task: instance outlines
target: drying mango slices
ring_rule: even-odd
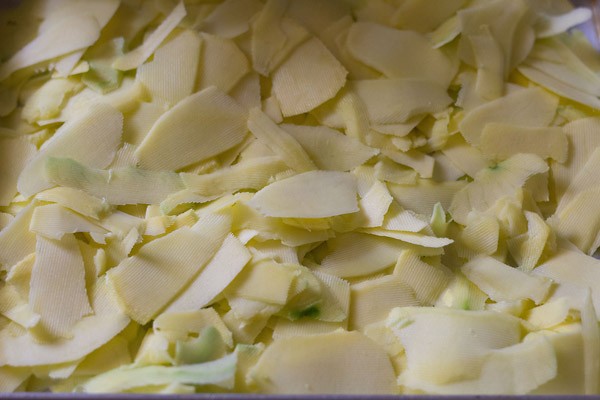
[[[563,0],[355,0],[93,0],[24,0],[0,5],[0,54],[0,392],[156,393],[163,394],[220,393],[393,395],[398,394],[600,394],[600,261],[594,257],[600,247],[600,55],[577,27],[591,20],[592,12]]]

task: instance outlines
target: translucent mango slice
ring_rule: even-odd
[[[35,252],[36,244],[36,235],[29,230],[29,227],[36,204],[32,203],[20,211],[15,217],[0,233],[0,263],[3,269],[7,269],[22,260],[30,254]]]
[[[355,178],[348,173],[333,171],[310,171],[272,183],[255,194],[248,204],[266,216],[300,218],[321,218],[351,213],[359,211],[357,198]],[[300,197],[303,201],[299,202]]]
[[[250,21],[253,16],[260,11],[263,4],[256,0],[247,1],[245,0],[226,0],[218,5],[202,22],[201,26],[203,31],[225,38],[234,38],[246,32],[250,29]]]
[[[344,135],[339,132],[324,126],[314,127],[310,126],[287,124],[279,126],[294,138],[304,149],[319,169],[328,170],[349,171],[361,165],[372,157],[378,154],[378,150],[367,146],[363,144],[357,139]]]
[[[501,198],[507,196],[514,196],[516,191],[521,187],[530,176],[548,171],[548,165],[536,155],[520,153],[494,166],[482,170],[475,176],[475,180],[456,194],[449,209],[455,221],[466,225],[468,213],[472,210],[485,211],[491,207]]]
[[[139,67],[136,73],[136,77],[148,90],[154,103],[160,103],[169,108],[194,92],[198,67],[200,58],[201,40],[198,34],[187,29],[155,51],[153,60]]]
[[[62,107],[70,95],[81,89],[81,84],[74,80],[66,79],[51,79],[39,88],[27,101],[23,108],[22,114],[24,119],[31,123],[56,117],[59,115]]]
[[[202,332],[205,328],[210,327],[215,328],[225,344],[229,347],[233,347],[233,341],[231,333],[224,324],[219,314],[212,308],[199,309],[182,312],[172,312],[166,311],[158,316],[153,323],[153,329],[156,333],[172,342],[180,340],[184,340],[191,336],[194,336]]]
[[[450,282],[451,273],[443,267],[437,267],[430,265],[423,261],[415,251],[411,250],[405,250],[400,255],[397,260],[393,273],[397,277],[414,291],[416,299],[423,305],[429,305],[434,304],[440,295]]]
[[[370,121],[374,124],[389,124],[406,123],[413,117],[441,111],[449,105],[451,100],[443,86],[432,80],[418,79],[379,79],[375,80],[359,80],[351,82],[350,87],[364,103]]]
[[[347,72],[339,62],[317,38],[312,38],[294,50],[272,74],[273,92],[279,102],[284,117],[296,115],[310,111],[334,96],[345,85]],[[307,67],[315,73],[306,74]]]
[[[234,280],[250,260],[251,256],[249,252],[243,244],[233,235],[229,234],[224,240],[222,245],[212,259],[200,273],[178,297],[167,307],[166,311],[170,312],[192,310],[202,308],[209,304]]]
[[[17,184],[18,178],[24,168],[35,155],[36,151],[35,146],[21,138],[7,139],[9,138],[0,138],[0,169],[4,172],[0,176],[0,206],[8,206],[17,193]]]
[[[332,393],[355,394],[393,394],[397,392],[393,368],[386,353],[368,338],[357,332],[340,331],[321,335],[290,337],[273,342],[263,353],[256,364],[249,372],[249,376],[264,393],[279,394],[321,394]],[[352,354],[353,362],[348,362],[348,354]],[[368,369],[362,368],[369,365]]]
[[[364,281],[351,286],[351,294],[349,324],[352,329],[363,331],[370,324],[384,320],[392,309],[396,307],[411,306],[419,306],[420,302],[416,298],[413,290],[398,275],[388,275],[383,277]]]
[[[142,168],[157,170],[163,169],[175,170],[206,159],[221,153],[240,143],[246,135],[246,112],[230,97],[215,87],[210,87],[185,98],[158,119],[139,146],[135,154]]]
[[[491,257],[483,257],[474,259],[465,264],[461,269],[465,276],[473,282],[494,301],[511,301],[525,298],[529,298],[539,305],[545,300],[550,290],[551,282],[549,279],[544,279],[538,276],[532,276],[498,261]]]
[[[567,299],[570,308],[574,309],[581,310],[585,302],[586,288],[591,288],[592,301],[597,314],[600,307],[600,288],[596,286],[599,261],[576,250],[560,247],[555,255],[537,267],[532,274],[549,278],[557,283],[557,287],[552,292],[547,301],[563,298]],[[565,269],[563,265],[570,265],[570,268]]]
[[[346,44],[352,56],[363,63],[381,72],[389,78],[404,78],[421,79],[435,82],[444,88],[448,86],[456,71],[451,62],[440,50],[433,49],[426,38],[417,32],[398,30],[374,23],[368,22],[360,22],[353,24],[349,32]]]
[[[595,117],[593,118],[582,118],[568,123],[563,126],[563,130],[567,137],[569,144],[568,155],[564,164],[551,163],[551,167],[555,190],[555,194],[557,201],[559,201],[577,174],[584,166],[593,152],[600,144],[600,138],[595,134],[600,127],[600,118]]]
[[[396,201],[404,208],[425,216],[431,215],[435,204],[440,203],[444,209],[449,209],[455,195],[463,189],[468,183],[464,181],[446,182],[435,182],[429,179],[418,179],[416,184],[404,184],[400,185],[396,184],[392,184],[388,185],[390,192]]]
[[[0,66],[0,81],[5,79],[10,76],[13,72],[62,55],[78,50],[83,49],[91,45],[98,39],[100,32],[100,27],[97,20],[93,16],[85,15],[78,15],[77,17],[67,16],[51,19],[46,25],[44,30],[38,36],[17,52],[8,60]]]
[[[230,167],[220,169],[211,173],[199,175],[183,173],[181,175],[183,182],[188,189],[193,192],[205,196],[222,195],[244,189],[253,189],[258,190],[265,186],[278,174],[287,170],[286,164],[278,156],[269,156],[265,157],[259,157],[243,161]]]
[[[232,40],[219,37],[204,33],[201,35],[202,41],[202,61],[198,68],[197,86],[200,90],[211,86],[215,86],[225,92],[229,92],[250,70],[249,62],[245,55]]]
[[[121,141],[123,118],[122,114],[111,106],[100,104],[61,126],[51,139],[47,141],[37,154],[31,160],[20,174],[17,186],[20,193],[26,196],[30,196],[42,190],[54,186],[46,180],[44,171],[46,162],[49,157],[69,157],[90,167],[102,168],[110,164]]]
[[[71,159],[57,158],[51,158],[47,161],[46,172],[49,181],[64,187],[82,190],[89,195],[102,199],[113,205],[128,204],[153,204],[161,202],[168,196],[181,190],[185,187],[181,178],[178,174],[168,171],[155,171],[129,167],[110,170],[103,170],[88,168]]]
[[[411,30],[423,33],[429,32],[435,29],[456,13],[464,4],[464,0],[437,1],[428,5],[417,0],[410,0],[400,5],[392,18],[393,25],[401,29]]]
[[[491,350],[504,348],[520,343],[520,324],[517,318],[504,314],[487,311],[470,311],[440,308],[427,308],[405,307],[392,310],[386,323],[400,339],[406,352],[406,367],[399,376],[399,383],[417,389],[421,386],[434,385],[445,385],[457,382],[477,379],[487,356]],[[440,368],[431,369],[432,362],[436,363]],[[452,338],[453,346],[448,346],[448,338]]]
[[[589,20],[592,16],[590,9],[581,7],[573,9],[565,14],[557,15],[538,13],[539,18],[535,26],[536,32],[536,36],[542,38],[552,36],[566,31]]]
[[[523,211],[527,221],[527,231],[526,233],[510,239],[507,244],[511,254],[518,264],[520,269],[526,272],[532,271],[536,266],[540,260],[545,249],[553,244],[552,233],[550,227],[538,214],[528,211]]]
[[[40,206],[36,207],[33,213],[30,228],[31,232],[41,235],[49,239],[60,240],[68,233],[85,232],[90,233],[95,240],[97,239],[100,243],[104,242],[103,237],[108,231],[83,217],[57,204],[49,204],[51,205]]]
[[[0,348],[0,361],[1,365],[22,366],[40,366],[74,361],[80,359],[106,343],[125,328],[130,321],[125,315],[118,313],[106,313],[93,316],[85,317],[75,325],[71,333],[72,338],[68,339],[61,338],[49,343],[41,343],[31,335],[27,334],[14,337],[3,331],[2,344]]]
[[[555,214],[555,215],[559,215],[568,207],[572,204],[576,197],[576,196],[589,190],[594,190],[600,182],[595,172],[600,164],[600,151],[597,147],[590,155],[585,164],[570,183],[562,197],[559,199]]]
[[[41,316],[40,326],[51,335],[69,337],[76,323],[92,312],[88,299],[85,284],[85,272],[82,257],[74,235],[66,235],[60,240],[51,240],[38,235],[37,240],[35,264],[32,271],[29,298],[32,309]]]
[[[484,155],[491,158],[499,159],[503,159],[519,153],[529,153],[536,154],[543,158],[551,158],[560,163],[564,163],[567,159],[568,145],[567,137],[561,128],[550,127],[540,128],[523,127],[498,123],[488,123],[483,129],[481,136],[481,149]]]
[[[215,216],[211,218],[203,218],[192,228],[183,227],[142,247],[138,254],[126,259],[108,273],[112,285],[124,309],[134,320],[145,323],[151,320],[205,265],[217,251],[230,228],[230,220],[224,216]],[[155,294],[150,302],[146,295],[149,291]]]
[[[99,198],[89,195],[83,191],[67,187],[56,187],[39,193],[34,197],[39,200],[59,204],[64,207],[72,210],[87,217],[98,219],[109,211],[110,207],[107,202]]]
[[[488,124],[494,122],[511,124],[529,127],[541,127],[548,126],[554,117],[558,103],[558,99],[554,96],[538,88],[530,88],[516,91],[493,101],[484,104],[467,113],[464,119],[460,122],[459,127],[461,133],[466,141],[474,145],[480,144],[483,128]]]
[[[318,270],[325,273],[337,276],[342,278],[366,275],[379,271],[391,266],[395,263],[399,254],[405,247],[402,242],[387,238],[382,238],[362,233],[351,232],[336,237],[328,241],[328,246],[330,250],[321,263],[321,267]]]
[[[144,41],[140,46],[119,58],[113,64],[113,68],[125,71],[137,68],[150,57],[167,36],[176,28],[179,23],[187,14],[184,3],[183,1],[173,8],[171,12],[154,31]]]

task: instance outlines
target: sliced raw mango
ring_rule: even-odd
[[[157,50],[152,61],[140,66],[137,71],[136,77],[148,90],[154,102],[163,104],[167,107],[171,107],[194,92],[202,42],[198,34],[190,30],[186,30]]]
[[[176,28],[179,23],[187,14],[183,0],[178,5],[174,7],[170,13],[154,31],[144,41],[140,46],[129,52],[116,60],[112,66],[116,69],[125,71],[137,68],[150,57],[167,36]]]
[[[249,376],[263,392],[274,394],[319,394],[333,393],[356,394],[393,394],[397,392],[393,368],[386,353],[365,336],[357,332],[340,331],[321,335],[293,337],[281,339],[269,346],[261,356],[256,364],[249,372]],[[350,353],[352,357],[356,362],[348,362]],[[368,372],[362,367],[369,364]],[[356,360],[357,355],[360,361]]]
[[[201,37],[202,39],[202,60],[198,67],[197,88],[202,89],[212,86],[216,87],[228,93],[240,80],[245,75],[250,71],[249,63],[245,55],[232,40],[219,37],[204,33]]]
[[[348,173],[333,171],[314,171],[301,174],[272,183],[256,193],[248,203],[264,215],[275,217],[308,218],[321,218],[351,213],[359,211],[357,199],[355,178]]]
[[[455,195],[449,210],[455,221],[466,225],[469,210],[485,211],[491,207],[501,198],[507,196],[514,196],[516,191],[523,186],[526,180],[533,175],[547,171],[548,166],[542,159],[535,155],[521,153],[493,166],[482,170],[475,176],[475,180],[469,184]]]
[[[351,55],[358,60],[371,67],[382,72],[389,78],[404,78],[421,79],[435,82],[446,88],[454,75],[455,69],[449,59],[440,50],[432,48],[425,36],[413,31],[398,30],[370,22],[358,22],[353,25],[349,31],[346,44]]]
[[[272,74],[273,86],[273,91],[280,104],[283,116],[291,116],[308,112],[333,97],[345,85],[347,72],[318,38],[313,38],[296,48],[292,53]],[[305,74],[307,68],[311,69],[313,73]]]
[[[509,123],[522,126],[531,127],[543,127],[548,126],[554,117],[558,103],[558,99],[554,96],[538,88],[530,88],[516,91],[505,96],[484,104],[470,111],[460,123],[459,128],[462,135],[468,142],[474,145],[480,144],[482,132],[486,125],[493,122],[502,123]]]
[[[3,172],[0,176],[0,206],[8,206],[17,193],[17,182],[22,170],[35,155],[36,151],[35,146],[22,138],[16,138],[12,139],[6,138],[0,138],[0,168]]]
[[[59,240],[47,239],[38,235],[37,240],[35,263],[32,270],[29,300],[33,310],[41,316],[40,325],[49,335],[57,336],[70,337],[75,324],[85,316],[92,312],[88,299],[85,284],[85,272],[82,257],[76,240],[73,235],[67,235]]]
[[[477,258],[470,261],[461,268],[462,272],[494,301],[512,301],[525,298],[531,299],[537,304],[541,304],[546,298],[550,290],[551,282],[549,279],[544,279],[538,276],[532,276],[509,266],[490,257]]]
[[[53,186],[46,178],[44,171],[48,157],[69,157],[89,167],[103,168],[110,164],[121,141],[123,118],[122,114],[111,106],[100,104],[61,126],[51,139],[47,141],[37,154],[31,160],[20,174],[17,186],[20,193],[28,197],[42,190],[47,189]]]
[[[203,218],[192,228],[184,227],[170,234],[155,240],[142,248],[138,254],[126,259],[108,273],[109,279],[126,312],[135,320],[144,323],[149,321],[180,291],[182,287],[194,277],[216,253],[230,227],[230,220],[225,216],[216,215],[211,218]],[[145,295],[149,291],[155,293],[151,302]]]
[[[246,135],[246,112],[230,97],[215,87],[209,87],[182,100],[157,120],[139,146],[135,154],[142,168],[157,170],[176,170],[217,155],[240,143]]]
[[[532,128],[496,123],[488,123],[483,129],[481,136],[481,149],[483,154],[488,157],[496,159],[504,159],[519,153],[529,153],[536,154],[543,158],[551,158],[559,163],[563,163],[567,160],[568,146],[567,137],[561,128],[554,127],[538,128]]]

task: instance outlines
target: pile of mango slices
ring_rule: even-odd
[[[211,392],[400,394],[404,393],[463,394],[597,394],[600,389],[600,262],[593,257],[600,243],[600,55],[575,27],[591,19],[591,12],[562,0],[148,0],[33,0],[1,4],[0,14],[0,146],[0,391],[184,393]]]

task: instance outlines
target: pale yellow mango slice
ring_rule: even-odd
[[[89,218],[98,219],[108,213],[110,206],[106,201],[88,194],[80,190],[67,187],[56,187],[39,193],[34,197],[38,200],[55,203],[72,210]]]
[[[328,241],[328,247],[330,251],[324,258],[318,271],[337,276],[343,278],[367,275],[384,269],[393,265],[396,261],[401,251],[405,249],[405,245],[401,242],[387,238],[382,238],[362,233],[352,232],[339,235],[335,238]]]
[[[531,154],[518,154],[494,166],[482,170],[475,176],[475,180],[466,186],[456,194],[449,209],[455,221],[466,225],[468,213],[472,210],[485,211],[491,207],[500,199],[507,196],[514,196],[517,190],[522,187],[530,176],[548,171],[548,165],[538,156]]]
[[[497,219],[493,216],[485,215],[475,212],[469,213],[467,223],[460,237],[460,242],[466,246],[477,254],[492,255],[498,250],[498,244],[500,236],[500,227]]]
[[[54,186],[46,180],[44,172],[46,162],[49,157],[69,157],[90,167],[102,168],[110,164],[121,141],[123,117],[121,113],[108,105],[99,104],[92,109],[69,121],[60,127],[51,139],[47,141],[37,154],[31,160],[20,174],[17,186],[20,193],[26,196],[30,196],[42,190]]]
[[[582,251],[589,255],[593,255],[600,245],[600,239],[598,236],[598,229],[600,226],[600,216],[596,210],[595,206],[600,192],[600,188],[596,186],[592,189],[582,191],[575,195],[571,201],[565,206],[561,206],[560,212],[558,212],[547,221],[553,228],[557,236],[568,240],[575,245]]]
[[[396,275],[388,275],[383,277],[364,281],[351,286],[351,294],[349,322],[351,329],[355,330],[364,331],[368,325],[384,320],[392,309],[396,307],[413,306],[419,306],[420,302],[416,298],[413,289],[404,282],[401,278]]]
[[[511,301],[526,298],[532,299],[538,305],[544,301],[549,293],[551,284],[551,280],[537,276],[533,276],[511,267],[491,257],[480,257],[470,261],[461,268],[462,272],[494,301]]]
[[[142,65],[137,69],[136,77],[147,89],[151,96],[154,103],[159,103],[169,108],[194,92],[202,42],[198,34],[187,29],[155,51],[152,61]]]
[[[321,218],[352,213],[359,211],[357,197],[355,177],[348,173],[333,171],[310,171],[275,182],[258,191],[248,203],[262,214],[267,216],[278,217],[305,218]]]
[[[475,85],[475,90],[478,96],[488,101],[501,97],[504,93],[505,85],[504,81],[505,73],[505,61],[503,52],[499,44],[490,31],[489,27],[483,26],[477,33],[473,33],[466,36],[467,40],[470,45],[473,52],[477,69],[477,75]]]
[[[538,12],[538,20],[535,25],[536,32],[536,36],[542,38],[559,34],[587,21],[592,17],[591,10],[583,7],[578,7],[564,14],[558,15],[554,15]]]
[[[29,162],[36,154],[35,146],[22,138],[0,138],[0,169],[4,172],[0,176],[0,206],[8,206],[17,193],[17,184],[18,178],[22,171]]]
[[[569,146],[566,135],[561,128],[556,127],[536,128],[518,126],[499,123],[488,123],[483,129],[481,136],[481,149],[484,155],[491,158],[500,159],[507,158],[518,153],[531,153],[536,154],[543,158],[551,158],[560,163],[564,163],[567,158],[567,154]]]
[[[315,165],[309,156],[299,143],[289,134],[278,126],[264,113],[257,108],[250,110],[248,122],[248,128],[252,133],[256,137],[275,154],[280,156],[283,161],[296,171],[301,172],[317,169]]]
[[[551,167],[555,190],[555,194],[557,201],[559,201],[577,174],[584,166],[590,156],[600,144],[600,138],[595,134],[600,127],[600,118],[582,118],[568,123],[563,126],[563,130],[567,136],[569,144],[568,154],[565,164],[552,163]]]
[[[4,366],[0,368],[0,390],[5,393],[11,393],[15,391],[19,386],[29,378],[30,373],[27,369]]]
[[[18,51],[9,59],[0,66],[0,81],[4,80],[9,77],[12,73],[21,69],[75,51],[86,48],[94,43],[98,38],[100,34],[100,27],[98,22],[93,16],[87,15],[79,15],[76,17],[66,15],[61,17],[46,20],[47,24],[39,35]]]
[[[198,75],[196,79],[196,87],[199,90],[212,86],[219,88],[224,92],[229,92],[250,70],[249,62],[245,55],[238,47],[233,40],[204,33],[200,35],[202,39],[201,61],[198,67]]]
[[[429,236],[421,233],[405,232],[391,231],[379,228],[369,228],[360,230],[373,235],[391,238],[419,246],[430,248],[440,248],[453,243],[453,239],[443,238],[438,238],[434,236]]]
[[[0,233],[0,263],[5,270],[18,263],[30,254],[35,252],[36,244],[36,235],[29,230],[29,227],[34,210],[37,204],[34,202],[21,210],[15,217]]]
[[[445,385],[457,382],[477,379],[487,356],[491,350],[504,348],[520,343],[520,323],[518,319],[509,315],[487,311],[470,311],[440,308],[425,308],[407,307],[394,309],[390,314],[386,323],[400,339],[406,352],[406,366],[400,375],[399,382],[403,385],[417,389],[421,386]],[[447,345],[450,338],[452,338],[452,346]],[[433,370],[430,365],[439,365]]]
[[[185,98],[158,119],[148,134],[140,144],[135,154],[141,167],[148,169],[158,170],[162,169],[175,170],[217,155],[240,143],[246,135],[246,112],[230,97],[215,87],[210,87]]]
[[[252,52],[253,64],[255,71],[266,77],[275,70],[297,47],[310,38],[310,34],[303,25],[299,24],[295,19],[290,18],[285,15],[289,2],[283,0],[267,1],[261,13],[257,15],[252,24],[252,39],[248,50]]]
[[[264,393],[279,394],[325,394],[329,393],[348,394],[392,394],[397,393],[393,368],[386,353],[372,341],[358,332],[341,331],[320,335],[291,337],[278,340],[267,347],[255,366],[249,372],[249,377]],[[350,353],[354,362],[348,362]]]
[[[353,81],[349,86],[363,102],[370,121],[374,124],[388,124],[407,123],[413,117],[424,114],[442,111],[450,104],[451,100],[443,86],[434,81],[422,79],[378,79],[376,80],[361,80]]]
[[[406,31],[394,29],[374,23],[366,22],[354,23],[349,31],[346,44],[352,56],[363,63],[381,72],[389,78],[419,79],[436,82],[445,89],[449,85],[456,71],[450,60],[439,50],[432,48],[425,36],[413,31]]]
[[[344,135],[337,131],[324,126],[308,126],[288,124],[283,124],[280,127],[294,138],[303,148],[319,169],[328,170],[349,171],[361,165],[374,156],[378,154],[378,150],[367,146],[363,144],[357,139]]]
[[[442,152],[450,161],[457,168],[467,175],[474,177],[476,176],[478,172],[489,165],[489,161],[485,158],[480,150],[466,142],[462,136],[455,134],[450,137],[442,150]]]
[[[564,298],[567,299],[570,308],[574,309],[581,310],[585,302],[586,288],[591,288],[592,301],[597,314],[600,307],[600,289],[597,284],[598,267],[599,261],[582,253],[575,249],[570,249],[562,247],[557,250],[556,254],[533,270],[532,274],[552,279],[557,285],[556,289],[552,291],[548,301]],[[564,268],[564,265],[569,265],[571,268]]]
[[[33,310],[41,316],[40,327],[50,335],[55,336],[69,337],[76,323],[92,312],[88,299],[85,284],[85,272],[82,257],[76,240],[73,235],[67,235],[59,240],[46,239],[38,234],[36,249],[36,258],[31,277],[31,287],[29,295],[29,302]]]
[[[206,266],[181,294],[166,308],[167,312],[183,311],[203,308],[216,298],[238,275],[251,259],[250,253],[242,243],[230,233],[224,240],[222,245],[211,260]]]
[[[570,183],[562,197],[558,199],[558,203],[555,214],[560,215],[575,199],[577,195],[589,190],[593,190],[598,186],[600,182],[595,172],[600,164],[600,151],[597,147],[589,156],[585,164]]]
[[[136,146],[140,144],[158,119],[165,111],[164,107],[160,104],[152,103],[140,102],[136,109],[126,114],[124,119],[123,128],[123,141]]]
[[[416,299],[423,305],[433,305],[450,282],[451,274],[443,267],[435,267],[423,261],[415,251],[411,250],[405,250],[400,255],[397,260],[393,273],[397,277],[414,291]]]
[[[435,204],[440,203],[444,209],[449,209],[455,195],[467,185],[466,181],[444,182],[437,183],[429,179],[418,179],[416,184],[392,184],[388,185],[390,192],[396,201],[404,208],[426,216],[431,215]]]
[[[538,88],[530,88],[528,89],[519,90],[480,106],[467,113],[464,119],[460,122],[459,127],[461,133],[466,141],[474,145],[480,144],[482,131],[487,124],[494,122],[511,124],[529,127],[541,127],[548,126],[554,117],[558,103],[558,99],[554,96]]]
[[[48,239],[61,240],[66,233],[87,232],[99,243],[104,243],[104,236],[108,231],[83,217],[57,204],[52,204],[48,205],[35,207],[30,225],[30,231],[43,236]]]
[[[2,340],[0,346],[0,364],[18,367],[23,366],[40,366],[65,363],[79,360],[109,341],[126,327],[130,321],[124,314],[120,313],[109,294],[104,281],[96,285],[91,295],[91,304],[95,314],[81,319],[73,328],[70,339],[60,338],[51,342],[41,342],[35,337],[28,333],[15,336],[6,331],[2,331]]]
[[[318,38],[312,38],[294,50],[272,74],[273,92],[279,102],[284,117],[305,113],[315,108],[333,97],[345,85],[347,72]],[[310,74],[306,74],[307,67],[314,71]]]
[[[51,158],[47,161],[46,172],[48,180],[53,183],[65,187],[82,190],[89,195],[100,198],[113,205],[130,204],[150,204],[162,202],[168,196],[181,190],[185,187],[181,178],[178,174],[168,171],[154,171],[130,167],[107,170],[103,170],[88,168],[71,159],[59,158]]]
[[[124,309],[133,319],[142,323],[148,323],[172,299],[176,296],[183,286],[195,276],[215,254],[230,228],[230,219],[222,214],[200,219],[194,227],[190,228],[184,227],[151,242],[140,250],[136,255],[126,259],[108,273],[110,281]],[[150,302],[146,295],[149,291],[155,294]]]
[[[174,7],[170,13],[154,31],[146,38],[142,44],[133,50],[119,58],[112,64],[113,68],[125,71],[137,68],[149,58],[164,40],[177,26],[187,14],[183,0]]]
[[[522,271],[528,272],[532,271],[536,266],[540,260],[545,249],[553,246],[553,234],[550,227],[538,214],[528,211],[523,211],[527,221],[527,229],[526,233],[520,235],[510,239],[507,244],[510,252]]]
[[[244,189],[260,189],[267,185],[269,181],[280,173],[286,171],[287,167],[280,157],[274,156],[268,156],[266,157],[259,157],[243,161],[230,167],[220,169],[211,173],[199,175],[183,173],[181,175],[183,182],[188,189],[193,192],[205,196],[218,196]]]
[[[549,301],[539,306],[532,308],[527,314],[526,318],[528,322],[540,329],[546,329],[554,327],[564,322],[569,315],[569,305],[565,298],[562,298],[551,301]]]
[[[418,150],[412,149],[404,152],[402,151],[397,151],[389,149],[383,149],[382,153],[396,163],[407,166],[415,170],[421,178],[432,178],[435,165],[435,159],[432,157]]]
[[[76,81],[71,79],[51,79],[39,88],[27,101],[23,108],[22,114],[24,119],[31,123],[41,120],[51,119],[59,115],[62,107],[70,95],[80,90],[82,85]]]
[[[250,29],[250,21],[253,16],[261,10],[262,6],[261,2],[254,0],[247,1],[245,0],[226,0],[218,5],[201,23],[201,30],[224,38],[233,38],[243,34]]]
[[[531,26],[532,18],[525,1],[515,1],[505,2],[496,0],[474,7],[465,8],[457,13],[461,28],[461,38],[458,51],[461,59],[472,66],[476,64],[474,51],[469,42],[469,36],[480,32],[483,26],[487,26],[491,34],[498,43],[504,56],[504,70],[506,74],[526,57],[532,48],[535,37],[534,32]]]

